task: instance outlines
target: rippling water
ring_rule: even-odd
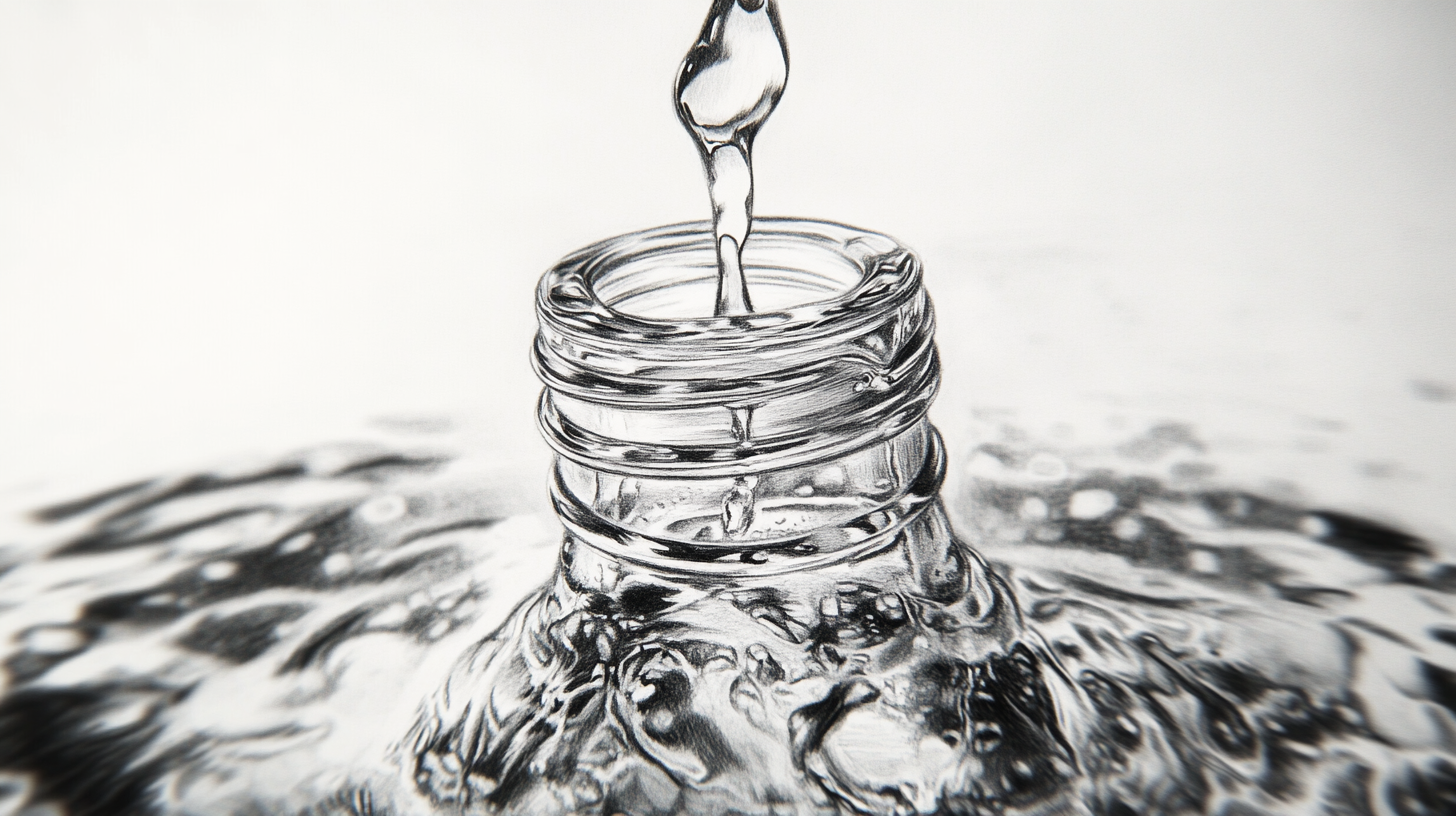
[[[976,813],[1456,814],[1456,573],[1440,546],[1366,519],[1235,490],[1088,466],[1048,448],[984,445],[958,462],[970,474],[959,496],[947,496],[963,539],[1001,579],[991,583],[1019,610],[1021,633],[1008,650],[921,665],[921,686],[906,692],[856,681],[821,687],[793,674],[791,658],[851,665],[856,650],[918,649],[934,624],[921,602],[850,585],[834,608],[804,617],[702,586],[672,602],[638,597],[638,609],[588,610],[542,645],[536,669],[570,680],[553,692],[567,709],[506,723],[500,701],[485,692],[481,728],[517,734],[516,756],[459,758],[459,734],[427,716],[451,677],[491,688],[472,659],[506,643],[551,605],[560,533],[551,517],[525,511],[483,458],[360,446],[325,447],[257,465],[144,481],[34,509],[0,549],[0,639],[6,678],[0,706],[0,814],[513,812]],[[706,696],[718,667],[753,684],[732,684],[732,712],[798,699],[784,714],[792,758],[728,743],[710,751],[711,717],[693,726],[691,705],[667,703],[674,676]],[[771,647],[711,648],[713,603],[762,619]],[[918,730],[902,744],[883,745],[895,732],[876,727],[860,702],[902,694]],[[683,798],[748,755],[760,756],[734,797]],[[1180,432],[1169,425],[1131,441],[1133,458],[1154,456]],[[954,783],[924,777],[946,751],[964,749]],[[565,738],[598,697],[603,714],[588,739]],[[772,792],[779,776],[812,792],[799,798]],[[649,624],[672,617],[671,638]],[[507,781],[533,792],[504,796]]]

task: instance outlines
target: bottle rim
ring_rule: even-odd
[[[537,414],[546,439],[557,452],[581,462],[617,472],[749,473],[827,457],[896,435],[922,418],[939,386],[933,313],[915,254],[887,236],[831,222],[802,219],[760,218],[744,248],[744,267],[750,281],[777,281],[780,292],[817,291],[824,296],[742,315],[714,316],[707,300],[700,316],[634,313],[618,306],[687,284],[700,286],[717,271],[711,224],[701,221],[670,225],[606,239],[569,255],[543,276],[536,297],[540,325],[531,360],[546,389]],[[730,413],[754,411],[752,439]]]
[[[913,297],[922,282],[918,257],[889,236],[833,222],[806,219],[759,218],[743,248],[745,274],[753,278],[820,278],[838,285],[822,287],[827,296],[779,308],[759,306],[749,315],[712,316],[712,300],[706,300],[704,313],[696,315],[654,316],[618,307],[621,297],[603,297],[604,290],[624,287],[623,279],[649,272],[703,270],[716,281],[716,253],[710,221],[696,221],[662,226],[605,239],[568,255],[543,276],[537,290],[537,310],[543,332],[585,342],[631,343],[636,339],[652,345],[665,356],[676,349],[700,358],[705,347],[729,350],[763,347],[765,343],[796,344],[818,335],[841,332]]]

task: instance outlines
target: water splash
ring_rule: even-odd
[[[1006,478],[975,478],[957,506],[974,534],[969,544],[953,535],[940,493],[947,455],[924,415],[939,383],[932,314],[915,257],[886,238],[836,225],[781,221],[759,234],[761,294],[782,308],[754,312],[743,255],[752,215],[751,141],[782,92],[788,61],[772,3],[718,0],[678,79],[679,114],[700,142],[714,204],[715,310],[675,313],[694,284],[704,229],[690,224],[614,239],[571,257],[542,279],[535,363],[547,385],[540,423],[559,455],[551,490],[558,519],[506,518],[490,489],[448,457],[334,448],[239,472],[138,483],[42,509],[0,560],[0,647],[7,680],[0,706],[0,813],[579,814],[1219,814],[1445,814],[1456,810],[1456,568],[1435,547],[1397,530],[1335,511],[1310,511],[1236,491],[1174,489],[1159,480],[1080,468],[1050,452],[984,447]],[[1128,456],[1151,460],[1192,436],[1164,432],[1128,442]]]
[[[0,589],[6,692],[0,703],[0,805],[40,813],[240,813],[627,812],[949,812],[1445,814],[1456,800],[1451,721],[1456,700],[1456,568],[1445,549],[1369,520],[1214,485],[1194,489],[1142,474],[1088,466],[1052,448],[988,446],[963,458],[996,457],[1002,469],[975,477],[954,503],[984,561],[967,550],[938,566],[924,559],[908,585],[849,568],[808,587],[783,577],[708,591],[687,577],[645,577],[575,547],[557,584],[553,520],[503,516],[502,487],[471,462],[385,449],[323,449],[249,468],[144,482],[48,508],[8,540]],[[1005,648],[978,653],[957,647],[971,632],[1004,630],[1015,617],[1024,622]],[[479,752],[490,734],[515,734],[497,754]],[[427,700],[431,726],[402,744]]]

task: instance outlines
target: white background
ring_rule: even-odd
[[[560,255],[612,234],[707,215],[701,168],[668,98],[675,67],[699,28],[707,2],[10,2],[0,4],[0,490],[105,481],[218,457],[349,436],[377,416],[457,416],[483,441],[534,468],[545,465],[531,420],[536,385],[527,363],[534,279]],[[935,416],[958,446],[977,438],[971,408],[1004,408],[1018,423],[1075,441],[1164,419],[1186,420],[1235,463],[1225,478],[1258,485],[1297,482],[1310,500],[1375,513],[1441,536],[1456,531],[1456,329],[1456,3],[1241,2],[1033,3],[782,0],[792,59],[788,91],[757,145],[758,212],[828,218],[890,233],[921,251],[940,313],[947,386]]]

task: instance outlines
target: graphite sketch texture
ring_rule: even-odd
[[[942,382],[934,311],[918,256],[886,235],[819,220],[753,217],[752,143],[785,89],[789,61],[774,0],[716,0],[674,86],[678,115],[697,142],[708,181],[713,218],[612,237],[570,255],[540,278],[532,362],[545,387],[536,412],[554,456],[549,488],[553,519],[519,512],[480,476],[479,454],[409,447],[324,446],[251,467],[136,483],[32,511],[27,533],[0,552],[0,812],[23,814],[632,814],[875,814],[1355,814],[1413,816],[1456,812],[1456,569],[1434,545],[1375,521],[1199,481],[1199,461],[1150,476],[1173,453],[1205,453],[1194,428],[1160,423],[1108,450],[1067,450],[1014,429],[968,452],[949,452],[927,414]],[[949,467],[967,475],[948,504]]]

